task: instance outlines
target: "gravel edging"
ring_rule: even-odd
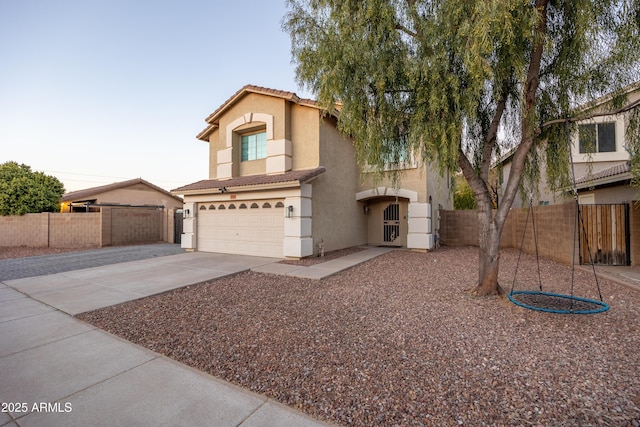
[[[443,248],[426,254],[407,251],[393,251],[321,281],[249,272],[76,316],[128,340],[206,372],[275,399],[318,418],[343,425],[365,426],[420,425],[500,425],[640,426],[640,333],[640,293],[602,279],[600,285],[610,311],[595,315],[556,315],[527,310],[510,303],[506,298],[475,298],[463,291],[473,287],[477,273],[477,248]],[[542,259],[541,272],[546,291],[566,293],[572,271],[565,265]],[[517,289],[536,287],[535,257],[523,254],[517,276]],[[502,251],[500,280],[504,288],[510,290],[518,251]],[[594,298],[593,277],[576,270],[575,295]]]

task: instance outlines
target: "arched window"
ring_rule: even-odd
[[[239,205],[239,209],[247,209],[247,205],[243,203]]]
[[[262,207],[263,208],[271,208],[271,204],[267,202],[265,202]]]
[[[219,210],[223,210],[227,208],[222,204],[220,204],[218,208]]]
[[[256,203],[252,203],[250,207],[252,208],[250,209],[255,209],[259,208],[259,205]]]
[[[228,209],[236,209],[236,208],[235,204],[230,204]]]
[[[201,205],[199,208],[199,210],[206,210],[206,206],[205,205]]]
[[[212,203],[209,207],[209,210],[215,210],[215,207]]]
[[[277,208],[283,208],[284,206],[285,205],[281,202],[277,202],[275,206]]]

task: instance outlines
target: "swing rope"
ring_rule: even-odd
[[[511,290],[508,296],[513,303],[528,309],[559,314],[592,314],[606,311],[610,308],[603,300],[585,227],[579,205],[574,163],[571,153],[570,128],[570,117],[566,120],[568,152],[570,159],[576,215],[574,216],[573,253],[571,274],[570,295],[557,294],[543,291],[541,277],[537,233],[533,203],[533,196],[537,158],[536,135],[534,135],[533,146],[533,154],[531,172],[531,187],[529,201],[529,205],[515,270]],[[574,296],[575,274],[576,241],[579,225],[584,235],[600,301],[593,300]],[[531,216],[534,239],[539,291],[514,291],[528,224],[529,216]],[[569,304],[568,308],[564,308],[568,300]]]
[[[511,293],[513,293],[515,287],[518,269],[522,253],[522,249],[524,245],[529,218],[531,216],[535,250],[537,268],[539,291],[542,292],[542,283],[540,269],[539,255],[537,233],[535,222],[535,217],[533,207],[533,188],[535,176],[535,168],[537,160],[536,135],[534,135],[533,148],[533,155],[531,171],[531,187],[529,195],[529,208],[527,212],[524,229],[521,241],[520,248],[516,264],[516,273],[512,282]]]

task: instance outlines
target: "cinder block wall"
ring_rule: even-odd
[[[0,216],[0,246],[63,247],[94,247],[143,243],[174,242],[174,209],[153,209],[117,208],[103,207],[100,213],[51,213],[29,214],[21,216]]]
[[[111,229],[112,233],[111,240],[111,245],[122,245],[136,243],[153,243],[163,241],[163,210],[155,209],[111,208]]]
[[[469,246],[478,245],[479,238],[478,233],[478,223],[477,212],[474,210],[460,210],[456,211],[448,210],[440,210],[440,227],[439,231],[441,244],[449,246]]]
[[[80,214],[74,213],[51,213],[49,219],[49,246],[54,247],[97,247],[101,244],[100,221],[100,213],[84,213]]]
[[[574,242],[575,210],[575,202],[562,204],[534,207],[533,214],[536,224],[538,251],[540,255],[562,262],[571,264],[573,254]],[[477,246],[479,240],[477,218],[477,211],[440,211],[441,221],[440,240],[443,245],[452,246]],[[535,254],[535,242],[531,215],[527,221],[527,208],[511,209],[504,226],[500,247],[520,248],[521,243],[525,252]],[[638,225],[640,228],[640,212],[638,212]],[[526,232],[523,243],[522,237],[526,226]]]
[[[48,235],[49,219],[49,213],[40,213],[38,214],[26,214],[22,216],[0,216],[0,246],[20,246],[45,247],[49,245]]]

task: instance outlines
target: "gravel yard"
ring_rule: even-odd
[[[124,338],[206,372],[275,399],[318,418],[342,425],[367,426],[517,425],[616,426],[638,426],[640,418],[640,292],[601,279],[602,296],[612,309],[597,315],[558,315],[531,311],[513,305],[505,298],[474,298],[463,291],[473,287],[477,274],[477,248],[443,248],[428,254],[397,250],[321,281],[248,272],[77,316],[81,319]],[[540,269],[545,291],[570,293],[571,268],[543,259]],[[516,289],[535,289],[535,258],[523,254]],[[518,251],[502,251],[500,280],[505,290],[510,290]],[[597,297],[592,275],[576,270],[575,295]]]

